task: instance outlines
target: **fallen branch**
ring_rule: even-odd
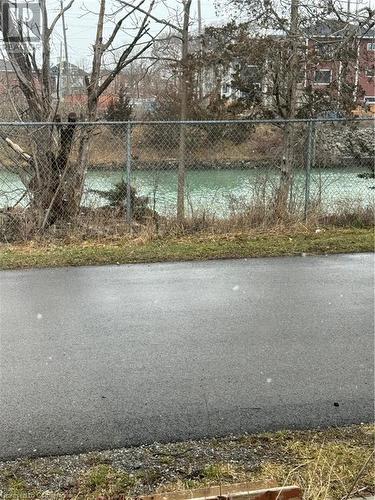
[[[25,160],[29,162],[32,158],[32,156],[25,152],[18,144],[14,142],[8,137],[4,134],[0,132],[0,136],[4,141],[12,150],[18,154]]]

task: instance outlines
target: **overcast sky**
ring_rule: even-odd
[[[90,62],[91,48],[94,40],[97,17],[94,13],[98,8],[98,0],[75,0],[74,6],[70,9],[66,15],[67,34],[69,55],[70,61],[87,69]],[[217,12],[214,4],[215,0],[201,0],[203,25],[218,24],[228,20],[228,12]],[[167,18],[171,15],[160,4],[165,3],[169,5],[181,5],[181,2],[174,0],[157,0],[159,5],[155,11],[156,15]],[[357,3],[362,6],[369,5],[374,8],[375,0],[350,0],[351,4],[351,8],[354,12]],[[62,38],[61,31],[57,35],[53,50],[55,61],[58,60]],[[192,0],[192,19],[197,21],[197,4],[198,0]],[[50,9],[57,11],[60,0],[48,0],[48,5],[55,5]],[[345,9],[349,0],[342,0]],[[107,1],[108,6],[114,5],[114,1]],[[132,27],[130,25],[124,27],[128,29]],[[92,15],[86,11],[93,11]],[[124,33],[120,36],[124,39]],[[111,28],[111,24],[106,27]],[[194,27],[197,28],[196,22]],[[156,29],[155,25],[152,29]],[[64,0],[65,3],[69,0]]]
[[[89,69],[92,57],[92,46],[94,41],[97,21],[98,0],[75,0],[73,6],[66,14],[66,19],[69,61],[85,69]],[[202,20],[203,25],[219,24],[229,21],[230,11],[217,11],[214,0],[201,0]],[[156,0],[157,5],[152,13],[160,18],[169,19],[173,16],[176,25],[178,16],[174,13],[172,9],[181,9],[182,0]],[[52,63],[58,63],[62,51],[63,31],[60,21],[54,33],[52,52]],[[133,22],[126,21],[123,26],[124,32],[118,34],[117,43],[125,44],[131,39],[132,31],[135,26],[133,18]],[[50,23],[60,9],[60,0],[47,0],[48,11]],[[198,0],[192,0],[191,18],[193,24],[192,29],[197,31],[197,10]],[[375,0],[351,0],[351,10],[355,11],[357,4],[362,6],[369,5],[374,8]],[[112,11],[120,5],[114,0],[107,0],[107,13]],[[113,28],[115,19],[106,22],[106,34],[108,35]],[[160,30],[160,26],[151,21],[150,30],[155,33]],[[348,0],[341,0],[345,9],[348,4]],[[142,7],[146,8],[151,0],[146,0]],[[32,3],[37,0],[25,0]],[[63,0],[65,6],[69,0]],[[168,4],[169,10],[164,6]],[[220,2],[225,5],[224,0]],[[131,2],[136,0],[127,0]],[[317,0],[309,0],[313,2]]]
[[[98,0],[76,0],[75,4],[66,14],[67,35],[68,43],[69,57],[72,63],[81,65],[89,65],[91,49],[94,40],[97,16],[86,12],[89,11],[96,11],[98,7]],[[217,15],[215,9],[214,0],[201,0],[203,24],[207,25],[209,24],[218,23],[223,20],[224,16]],[[61,31],[61,26],[54,43],[54,55],[55,61],[59,57],[60,47],[62,40]],[[197,20],[197,0],[193,0],[192,9],[192,19]],[[167,17],[167,14],[163,8],[159,6],[155,11],[156,15]],[[57,10],[57,0],[54,8],[50,9],[50,19]],[[123,38],[125,35],[119,35]]]

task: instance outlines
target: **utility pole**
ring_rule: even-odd
[[[202,33],[202,21],[201,4],[201,0],[197,0],[198,4],[198,34],[201,35]]]
[[[64,11],[63,0],[60,0],[60,4],[62,15],[62,23],[63,31],[64,45],[65,59],[65,63],[64,72],[66,80],[66,84],[65,89],[63,93],[65,95],[69,95],[70,93],[70,71],[68,53],[68,48],[66,32],[67,30],[65,20],[65,15]]]
[[[202,43],[202,19],[201,4],[201,0],[197,0],[198,20],[198,27],[199,45],[200,61],[202,61],[202,54],[203,50]],[[201,102],[203,98],[203,86],[202,69],[203,68],[199,67],[198,78],[198,92],[199,102]]]
[[[57,94],[59,98],[60,100],[62,96],[61,76],[62,66],[63,57],[62,52],[63,54],[63,45],[61,41],[60,44],[60,49],[59,62],[59,66],[57,78]]]
[[[180,88],[180,99],[181,103],[180,112],[180,127],[179,150],[178,180],[177,201],[177,221],[182,222],[185,216],[185,196],[186,174],[185,170],[186,158],[186,124],[184,123],[187,119],[188,105],[188,96],[190,79],[189,56],[189,32],[190,12],[192,0],[183,0],[183,24],[181,34],[182,41],[181,54],[181,59],[180,80],[179,84]]]

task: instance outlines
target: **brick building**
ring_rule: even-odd
[[[333,99],[343,95],[345,91],[351,95],[353,109],[356,105],[367,105],[375,102],[375,29],[358,33],[350,33],[353,27],[332,21],[318,24],[306,31],[305,38],[301,40],[301,69],[298,79],[298,95],[301,103],[307,90],[317,93],[323,91],[330,95]],[[234,75],[242,74],[247,82],[252,81],[254,88],[258,90],[265,104],[271,101],[273,91],[272,86],[273,77],[270,73],[272,65],[268,59],[261,56],[251,60],[233,61],[221,76],[220,96],[230,102],[246,97],[246,93],[239,90],[234,83]],[[279,36],[269,36],[267,40],[268,47],[276,48],[286,39]],[[211,83],[206,80],[205,85],[209,88]],[[264,39],[258,39],[259,44],[264,43]],[[255,38],[252,45],[257,44]]]
[[[333,96],[341,92],[345,83],[353,89],[353,104],[359,104],[364,105],[375,102],[375,33],[374,29],[353,34],[349,33],[352,27],[348,26],[343,28],[341,23],[323,23],[313,28],[306,39],[307,55],[306,59],[305,86],[310,85],[317,91],[330,88]],[[345,44],[340,52],[339,46]],[[342,41],[349,40],[346,44]],[[336,55],[341,53],[342,57]]]

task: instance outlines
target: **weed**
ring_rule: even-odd
[[[99,487],[105,486],[109,479],[110,471],[111,473],[111,468],[107,465],[101,464],[90,469],[85,478],[84,485],[94,492]]]
[[[213,480],[219,480],[217,481],[233,479],[237,476],[235,469],[229,464],[223,464],[217,463],[215,464],[210,464],[204,467],[202,471],[201,470],[201,475],[202,479]]]
[[[25,497],[29,493],[26,484],[24,480],[20,478],[13,478],[8,481],[8,486],[7,486],[9,493],[9,497],[14,499],[19,498]]]
[[[112,495],[119,494],[124,494],[135,485],[136,482],[135,477],[123,471],[117,470],[106,464],[100,464],[91,468],[82,475],[78,483],[78,492],[90,499],[90,494],[94,494],[99,495],[103,493]]]

